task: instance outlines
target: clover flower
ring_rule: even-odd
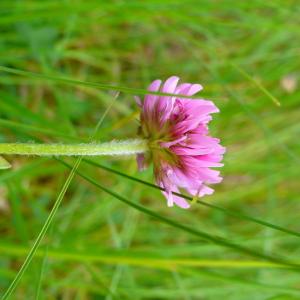
[[[226,149],[219,144],[220,140],[209,135],[208,124],[212,118],[210,114],[219,112],[218,108],[211,101],[200,99],[191,99],[172,96],[146,95],[143,102],[137,97],[137,101],[141,109],[140,118],[140,134],[143,138],[147,139],[150,150],[149,155],[143,153],[137,155],[138,166],[141,171],[152,159],[154,167],[154,173],[157,185],[164,189],[163,193],[167,199],[168,206],[173,206],[174,203],[181,208],[189,208],[190,204],[181,197],[173,194],[172,192],[179,192],[179,189],[185,189],[187,192],[195,197],[200,197],[211,194],[215,191],[206,185],[219,183],[222,179],[219,171],[211,169],[213,167],[220,167],[224,165],[220,163]],[[191,96],[202,90],[202,86],[198,84],[183,83],[178,85],[179,78],[175,76],[171,76],[163,84],[161,80],[156,80],[151,83],[148,89],[149,91]]]

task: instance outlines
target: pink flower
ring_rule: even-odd
[[[220,171],[212,170],[211,167],[222,167],[221,162],[225,149],[219,143],[219,139],[209,136],[208,123],[212,118],[209,114],[219,112],[218,108],[211,101],[200,99],[191,99],[172,96],[146,95],[143,103],[137,98],[141,108],[140,121],[140,134],[149,141],[150,152],[147,158],[143,153],[137,156],[138,166],[140,170],[144,168],[149,158],[153,160],[155,178],[158,185],[164,189],[163,193],[166,197],[168,206],[173,206],[174,203],[183,208],[189,208],[190,204],[182,198],[171,193],[174,192],[179,192],[179,189],[184,189],[193,196],[200,197],[206,195],[212,194],[214,190],[206,185],[218,183],[223,179],[219,175]],[[163,83],[160,79],[152,82],[148,89],[150,91],[154,91],[191,96],[202,90],[202,86],[198,84],[183,83],[178,85],[179,78],[173,75]]]

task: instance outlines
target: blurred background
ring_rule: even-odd
[[[221,111],[211,122],[212,135],[220,138],[227,149],[222,183],[215,187],[216,193],[202,200],[236,213],[238,218],[220,210],[197,204],[187,211],[176,208],[167,208],[165,199],[158,190],[86,163],[80,164],[79,171],[122,196],[180,224],[205,232],[210,236],[218,236],[267,256],[276,255],[299,263],[300,238],[245,219],[244,214],[296,231],[300,231],[299,218],[300,105],[299,78],[299,22],[300,2],[291,0],[217,1],[204,0],[192,1],[135,1],[74,1],[38,0],[15,1],[1,0],[0,5],[0,66],[51,75],[53,80],[17,75],[0,70],[0,142],[46,142],[69,143],[86,141],[105,111],[109,109],[97,134],[97,140],[103,141],[136,137],[138,125],[138,110],[133,97],[134,91],[121,92],[110,108],[117,89],[103,89],[76,84],[69,85],[59,81],[59,77],[144,90],[152,80],[177,75],[185,82],[201,83],[204,87],[201,97],[213,100]],[[266,259],[247,255],[244,251],[213,243],[167,224],[127,205],[76,175],[56,216],[32,261],[10,299],[185,299],[268,299],[279,300],[300,299],[300,272],[271,263]],[[13,165],[12,169],[0,172],[0,296],[4,293],[14,278],[42,227],[70,171],[53,158],[23,157],[6,157]],[[94,158],[97,162],[125,174],[153,183],[152,168],[138,174],[135,158],[126,159]],[[68,159],[69,164],[74,165],[74,159]]]

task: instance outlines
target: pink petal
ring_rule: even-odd
[[[174,146],[171,148],[174,153],[181,156],[182,155],[189,155],[193,156],[200,155],[204,155],[209,153],[212,152],[212,149],[206,148],[193,148],[178,146]]]
[[[134,97],[134,98],[137,104],[141,109],[142,106],[142,102],[140,98],[141,97],[135,96]]]
[[[174,203],[178,206],[184,209],[188,209],[190,206],[190,204],[183,198],[173,194],[172,192],[178,193],[179,192],[177,188],[175,187],[174,186],[172,190],[173,191],[168,193],[164,192],[163,193],[167,199],[167,203],[169,207],[174,205],[172,204]]]
[[[187,96],[191,96],[202,90],[204,88],[199,84],[193,84],[185,83],[178,85],[178,86],[176,90],[176,94],[186,95]]]
[[[151,112],[156,102],[159,97],[158,95],[146,95],[145,98],[143,108],[144,113],[147,115]],[[148,88],[148,90],[154,92],[158,92],[162,81],[160,80],[156,80],[152,82]]]
[[[144,154],[137,154],[136,161],[137,159],[138,169],[140,171],[141,171],[145,169],[145,158]]]
[[[187,137],[186,136],[182,136],[172,141],[168,142],[164,142],[160,143],[161,147],[168,148],[183,141],[187,139]]]
[[[162,90],[162,92],[166,93],[170,93],[170,94],[174,93],[179,80],[179,77],[175,76],[171,76],[173,77],[168,78],[164,84]]]

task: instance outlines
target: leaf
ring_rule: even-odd
[[[1,156],[0,157],[0,170],[8,169],[11,168],[11,164],[7,161]]]

